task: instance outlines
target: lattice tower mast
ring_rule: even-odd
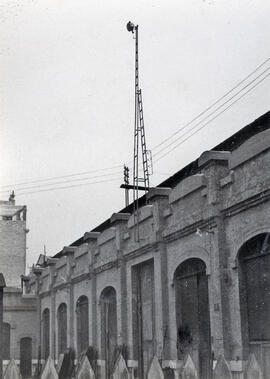
[[[134,211],[134,215],[138,223],[138,211],[139,205],[138,201],[139,197],[139,190],[144,190],[145,194],[149,189],[149,161],[148,157],[151,153],[146,148],[145,128],[144,123],[143,109],[142,96],[142,91],[139,86],[139,74],[138,39],[138,25],[134,25],[133,23],[129,22],[126,29],[134,34],[135,44],[135,108],[134,131],[134,143],[133,166],[133,193]],[[139,176],[139,150],[141,150],[142,157],[143,175]]]

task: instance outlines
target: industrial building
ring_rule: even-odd
[[[5,293],[4,323],[9,324],[9,333],[5,334],[5,346],[11,346],[5,356],[20,360],[20,346],[25,358],[33,360],[32,370],[38,359],[44,360],[49,356],[56,360],[68,348],[74,349],[76,357],[89,348],[96,352],[98,366],[102,366],[109,378],[119,351],[124,355],[128,367],[133,368],[138,378],[145,378],[153,356],[157,356],[165,372],[174,370],[189,353],[201,379],[210,378],[212,368],[219,356],[223,355],[228,363],[234,378],[242,378],[249,354],[254,353],[266,379],[270,377],[270,142],[270,112],[268,112],[192,162],[139,199],[139,208],[136,216],[132,204],[111,216],[100,225],[86,232],[77,240],[52,257],[42,255],[28,276],[22,275],[23,289],[18,290],[20,274],[24,274],[23,260],[18,254],[19,265],[8,279],[17,289],[16,295],[8,288]],[[25,220],[7,219],[12,214],[2,214],[1,231],[21,226],[23,245],[26,231]],[[5,268],[12,256],[1,252],[1,267]],[[13,302],[13,295],[21,298]],[[16,318],[20,311],[20,321]],[[13,206],[1,203],[5,207]]]

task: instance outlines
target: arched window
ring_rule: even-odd
[[[3,325],[3,345],[2,343],[3,349],[3,360],[10,360],[10,324],[4,322]]]
[[[186,354],[190,354],[194,362],[199,373],[200,378],[207,379],[210,377],[211,363],[210,317],[209,313],[208,290],[208,279],[206,275],[206,264],[200,259],[193,258],[187,260],[178,266],[175,272],[174,279],[175,294],[177,333],[176,338],[177,342],[178,358],[182,359]]]
[[[61,303],[58,308],[57,315],[58,335],[58,354],[64,353],[67,347],[67,306],[65,303]]]
[[[43,318],[42,316],[43,326],[43,355],[44,359],[47,359],[49,357],[50,353],[50,311],[47,307],[43,312]]]
[[[241,314],[242,333],[245,357],[250,353],[254,353],[257,359],[266,371],[266,362],[270,360],[270,356],[269,349],[265,348],[265,344],[270,342],[270,233],[266,233],[255,236],[244,244],[239,251],[239,287]]]
[[[115,358],[114,355],[117,344],[117,317],[116,292],[113,287],[106,287],[102,292],[100,297],[101,313],[101,350],[103,359],[105,359],[106,363],[106,371],[107,377],[111,377],[113,367]]]
[[[25,337],[20,339],[20,370],[22,378],[30,378],[32,375],[32,339],[29,337]]]
[[[89,316],[88,303],[88,299],[86,296],[82,296],[77,300],[76,307],[77,331],[77,352],[79,355],[83,351],[87,349],[89,345]]]

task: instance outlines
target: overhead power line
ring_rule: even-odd
[[[249,74],[239,82],[231,89],[219,98],[213,103],[187,123],[177,130],[172,134],[168,137],[163,140],[158,144],[153,147],[152,150],[156,149],[168,141],[183,130],[187,128],[190,125],[197,120],[211,109],[231,93],[248,79],[253,75],[268,62],[270,61],[270,58],[268,58],[258,66]]]
[[[270,66],[254,79],[243,87],[237,93],[232,96],[201,120],[186,131],[173,141],[161,149],[154,153],[154,157],[158,155],[180,140],[180,142],[154,161],[157,162],[186,141],[190,139],[194,135],[223,113],[247,94],[269,76],[269,74],[264,77],[241,96],[220,112],[183,140],[182,138],[200,125],[212,115],[213,115],[220,109],[253,83],[266,72],[270,69]],[[0,193],[8,192],[12,189],[16,189],[16,192],[28,189],[43,187],[76,181],[82,181],[115,174],[118,173],[111,173],[93,177],[72,179],[60,182],[52,182],[55,180],[80,176],[95,173],[107,171],[122,167],[123,167],[123,164],[87,171],[70,174],[66,175],[50,177],[46,178],[12,184],[0,185],[0,188],[6,188],[6,190],[0,190]],[[182,127],[174,132],[172,135],[166,138],[157,145],[152,148],[154,150],[166,143],[182,131],[187,128],[205,114],[222,100],[226,97],[253,75],[261,69],[266,63],[270,61],[268,57],[265,61],[258,66],[249,74],[243,79],[235,85],[232,89],[228,91],[190,121]],[[20,188],[15,188],[36,183],[45,183],[36,186]],[[47,191],[51,189],[45,189],[47,190],[33,191],[31,193]],[[88,185],[92,183],[84,183],[77,186]],[[131,161],[125,164],[130,165]],[[63,187],[66,188],[73,187],[75,186]],[[53,181],[50,183],[46,183],[46,182]],[[93,182],[94,185],[97,182]]]
[[[104,168],[87,171],[71,174],[46,178],[23,182],[10,184],[2,185],[0,185],[0,187],[4,188],[11,187],[13,188],[18,186],[31,184],[53,180],[61,179],[65,178],[78,176],[82,175],[86,175],[92,173],[101,172],[111,170],[113,169],[122,167],[124,165],[117,165],[113,166]]]
[[[57,185],[74,182],[83,181],[100,178],[114,175],[123,173],[121,172],[123,171],[116,171],[118,172],[114,172],[106,174],[94,176],[87,177],[83,178],[79,178],[62,181],[55,182],[42,184],[31,186],[19,188],[16,189],[16,194],[20,191],[31,189],[39,188]],[[10,192],[10,190],[0,190],[0,193],[5,193]]]
[[[24,195],[33,194],[41,192],[47,192],[52,191],[65,189],[72,188],[80,187],[85,186],[96,184],[111,182],[118,181],[122,178],[121,177],[117,177],[117,178],[105,180],[79,184],[68,186],[56,187],[47,189],[43,189],[34,191],[26,192],[21,192],[17,195],[15,196],[20,196]]]
[[[164,147],[155,153],[154,152],[153,157],[160,154],[162,152],[172,145],[177,141],[194,129],[211,116],[216,113],[216,112],[227,104],[238,95],[251,85],[264,74],[268,71],[270,70],[270,67],[264,70],[264,71],[251,81],[238,91],[232,96],[216,108],[205,117],[194,125],[181,135]],[[266,74],[265,78],[268,76]]]
[[[250,88],[243,94],[229,105],[224,109],[208,121],[183,140],[178,143],[172,148],[164,154],[156,159],[155,162],[156,163],[157,162],[181,145],[188,140],[194,135],[204,128],[210,123],[216,119],[219,116],[236,103],[260,84],[268,77],[270,76],[270,73],[269,73],[263,77],[260,81],[255,84]]]

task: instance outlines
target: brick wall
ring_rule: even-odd
[[[21,287],[21,282],[20,275],[25,274],[26,254],[26,222],[19,220],[0,220],[0,243],[1,265],[1,271],[4,274],[7,286],[16,287]]]

